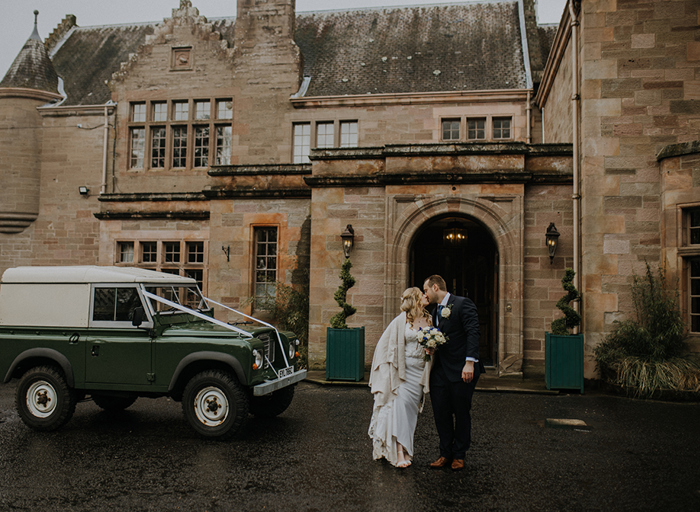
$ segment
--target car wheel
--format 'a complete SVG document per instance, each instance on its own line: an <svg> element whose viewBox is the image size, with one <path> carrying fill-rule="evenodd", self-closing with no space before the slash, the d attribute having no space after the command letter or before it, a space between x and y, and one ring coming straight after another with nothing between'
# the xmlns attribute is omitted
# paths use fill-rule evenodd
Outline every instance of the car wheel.
<svg viewBox="0 0 700 512"><path fill-rule="evenodd" d="M137 397L135 396L121 396L99 395L100 394L91 396L96 405L106 411L120 411L125 409L132 405L136 401Z"/></svg>
<svg viewBox="0 0 700 512"><path fill-rule="evenodd" d="M17 388L16 397L16 407L21 418L26 425L35 430L42 431L51 431L59 428L69 421L74 412L76 403L75 394L68 385L62 373L56 368L50 366L34 367L26 372L21 378Z"/></svg>
<svg viewBox="0 0 700 512"><path fill-rule="evenodd" d="M228 373L216 369L199 373L190 380L185 388L183 395L183 411L190 425L200 434L206 437L229 438L239 431L247 419L249 408L247 396L235 378Z"/></svg>
<svg viewBox="0 0 700 512"><path fill-rule="evenodd" d="M251 411L256 417L267 418L275 417L284 412L290 405L293 399L295 386L289 386L263 396L253 397L251 403Z"/></svg>

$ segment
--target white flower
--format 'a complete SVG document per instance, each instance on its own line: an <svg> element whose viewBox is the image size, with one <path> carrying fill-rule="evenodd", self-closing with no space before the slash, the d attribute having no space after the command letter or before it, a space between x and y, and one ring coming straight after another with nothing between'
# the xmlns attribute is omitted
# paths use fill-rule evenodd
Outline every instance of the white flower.
<svg viewBox="0 0 700 512"><path fill-rule="evenodd" d="M450 305L442 308L441 314L442 318L448 319L451 315L451 311L452 305Z"/></svg>

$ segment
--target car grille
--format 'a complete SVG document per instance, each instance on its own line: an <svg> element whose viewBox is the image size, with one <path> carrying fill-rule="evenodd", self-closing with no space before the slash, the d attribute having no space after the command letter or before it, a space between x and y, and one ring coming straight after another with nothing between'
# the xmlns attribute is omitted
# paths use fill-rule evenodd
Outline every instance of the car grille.
<svg viewBox="0 0 700 512"><path fill-rule="evenodd" d="M263 368L269 368L270 363L274 363L275 359L275 349L276 345L270 335L268 333L257 336L264 344L264 352L266 356L263 366Z"/></svg>

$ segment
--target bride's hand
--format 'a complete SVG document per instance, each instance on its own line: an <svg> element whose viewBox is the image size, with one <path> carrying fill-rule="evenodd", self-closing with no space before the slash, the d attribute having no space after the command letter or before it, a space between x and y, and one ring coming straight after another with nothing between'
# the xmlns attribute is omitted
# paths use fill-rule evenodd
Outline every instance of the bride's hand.
<svg viewBox="0 0 700 512"><path fill-rule="evenodd" d="M426 348L425 350L426 354L433 356L432 355L434 354L435 350L434 348Z"/></svg>

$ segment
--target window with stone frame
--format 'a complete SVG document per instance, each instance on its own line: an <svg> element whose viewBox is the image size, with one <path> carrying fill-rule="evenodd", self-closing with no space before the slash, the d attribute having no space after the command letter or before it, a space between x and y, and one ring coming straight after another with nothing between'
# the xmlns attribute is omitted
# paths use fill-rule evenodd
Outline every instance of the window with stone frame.
<svg viewBox="0 0 700 512"><path fill-rule="evenodd" d="M358 146L358 121L340 121L340 148L354 147Z"/></svg>
<svg viewBox="0 0 700 512"><path fill-rule="evenodd" d="M512 119L509 117L494 117L492 120L492 135L494 140L503 139L512 139L511 129L511 125Z"/></svg>
<svg viewBox="0 0 700 512"><path fill-rule="evenodd" d="M686 317L689 332L694 335L700 335L700 204L693 204L680 208L682 227L680 234L680 243L678 249L678 255L682 257L683 265L683 279L680 286L683 298L682 309L687 313Z"/></svg>
<svg viewBox="0 0 700 512"><path fill-rule="evenodd" d="M254 275L254 290L255 308L265 310L270 308L276 296L278 249L278 231L277 227L254 227L254 262L255 266Z"/></svg>
<svg viewBox="0 0 700 512"><path fill-rule="evenodd" d="M310 163L309 157L311 142L311 123L293 123L293 163Z"/></svg>
<svg viewBox="0 0 700 512"><path fill-rule="evenodd" d="M128 168L161 170L174 169L204 169L213 164L220 165L229 165L231 160L233 105L232 98L205 98L192 100L158 100L130 103Z"/></svg>
<svg viewBox="0 0 700 512"><path fill-rule="evenodd" d="M486 140L486 118L467 118L467 140Z"/></svg>
<svg viewBox="0 0 700 512"><path fill-rule="evenodd" d="M206 263L208 259L207 242L199 240L132 240L132 241L118 241L115 261L117 266L123 265L149 269L171 274L195 278L201 290L205 294L207 268Z"/></svg>
<svg viewBox="0 0 700 512"><path fill-rule="evenodd" d="M333 148L335 145L335 137L334 122L316 122L316 147L321 149L326 148Z"/></svg>
<svg viewBox="0 0 700 512"><path fill-rule="evenodd" d="M460 131L461 123L461 119L457 118L449 118L441 120L441 140L446 141L455 141L460 140L461 136Z"/></svg>

